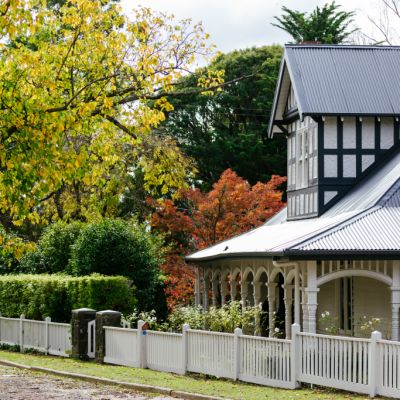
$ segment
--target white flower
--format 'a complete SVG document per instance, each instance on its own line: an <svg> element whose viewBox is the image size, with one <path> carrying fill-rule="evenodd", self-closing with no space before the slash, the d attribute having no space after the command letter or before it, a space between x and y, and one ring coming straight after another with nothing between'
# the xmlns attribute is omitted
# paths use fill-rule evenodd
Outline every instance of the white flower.
<svg viewBox="0 0 400 400"><path fill-rule="evenodd" d="M274 330L276 333L280 332L279 328L276 327Z"/></svg>
<svg viewBox="0 0 400 400"><path fill-rule="evenodd" d="M329 311L327 311L325 312L326 316L329 316L330 315Z"/></svg>

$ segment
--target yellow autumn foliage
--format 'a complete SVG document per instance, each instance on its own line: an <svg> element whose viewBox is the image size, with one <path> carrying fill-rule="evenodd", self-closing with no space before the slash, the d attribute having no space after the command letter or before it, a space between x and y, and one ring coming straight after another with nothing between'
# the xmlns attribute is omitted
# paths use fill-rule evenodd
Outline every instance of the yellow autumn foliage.
<svg viewBox="0 0 400 400"><path fill-rule="evenodd" d="M200 24L194 24L189 20L177 22L169 15L154 12L147 8L137 8L131 20L123 14L118 4L110 0L70 0L57 11L47 7L46 2L41 0L4 0L0 5L0 214L9 215L17 227L29 219L33 224L46 222L59 218L78 218L93 219L104 213L112 213L124 186L124 177L133 166L142 168L146 191L162 193L172 192L186 185L187 176L193 172L193 165L180 151L172 139L154 136L154 130L165 118L165 113L173 109L167 96L176 89L175 84L190 68L198 54L209 54L212 49ZM199 86L206 92L223 81L223 73L211 72L199 80Z"/></svg>

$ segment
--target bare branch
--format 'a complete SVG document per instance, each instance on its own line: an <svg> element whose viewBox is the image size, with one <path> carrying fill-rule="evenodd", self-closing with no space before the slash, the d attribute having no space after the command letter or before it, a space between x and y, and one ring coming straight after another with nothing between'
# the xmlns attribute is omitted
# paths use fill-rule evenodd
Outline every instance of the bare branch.
<svg viewBox="0 0 400 400"><path fill-rule="evenodd" d="M136 135L128 128L121 123L114 117L108 115L105 118L116 126L124 132L131 136L132 138L137 139L137 135Z"/></svg>

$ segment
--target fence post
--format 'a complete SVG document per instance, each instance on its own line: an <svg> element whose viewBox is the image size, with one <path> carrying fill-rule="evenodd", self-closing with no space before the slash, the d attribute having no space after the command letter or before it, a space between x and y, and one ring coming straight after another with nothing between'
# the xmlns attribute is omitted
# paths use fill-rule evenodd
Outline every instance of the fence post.
<svg viewBox="0 0 400 400"><path fill-rule="evenodd" d="M369 384L370 388L369 393L370 397L374 397L377 393L377 388L379 381L378 377L380 377L381 370L379 352L378 341L382 339L382 334L378 331L374 331L371 335L370 347L368 364L369 370Z"/></svg>
<svg viewBox="0 0 400 400"><path fill-rule="evenodd" d="M23 322L25 318L25 315L23 314L20 315L19 332L19 338L20 352L22 352L24 351L23 347L24 343L24 337Z"/></svg>
<svg viewBox="0 0 400 400"><path fill-rule="evenodd" d="M240 366L241 362L240 357L241 352L240 351L240 342L239 338L243 335L243 333L242 329L238 328L237 327L234 331L234 374L233 378L234 380L238 380L240 371Z"/></svg>
<svg viewBox="0 0 400 400"><path fill-rule="evenodd" d="M297 323L291 324L291 381L294 389L300 387L299 381L298 383L297 377L299 372L300 364L300 339L298 334L300 333L301 329L300 325Z"/></svg>
<svg viewBox="0 0 400 400"><path fill-rule="evenodd" d="M146 345L147 328L147 324L143 320L139 320L137 324L138 346L138 352L139 360L138 364L139 368L146 368L147 366Z"/></svg>
<svg viewBox="0 0 400 400"><path fill-rule="evenodd" d="M2 340L2 315L0 311L0 344Z"/></svg>
<svg viewBox="0 0 400 400"><path fill-rule="evenodd" d="M51 322L51 318L50 317L46 317L45 320L45 353L47 356L49 349L50 346L49 341L49 323Z"/></svg>
<svg viewBox="0 0 400 400"><path fill-rule="evenodd" d="M185 374L187 370L188 356L188 350L189 352L188 345L188 332L190 329L190 325L188 324L184 324L182 330L182 374Z"/></svg>

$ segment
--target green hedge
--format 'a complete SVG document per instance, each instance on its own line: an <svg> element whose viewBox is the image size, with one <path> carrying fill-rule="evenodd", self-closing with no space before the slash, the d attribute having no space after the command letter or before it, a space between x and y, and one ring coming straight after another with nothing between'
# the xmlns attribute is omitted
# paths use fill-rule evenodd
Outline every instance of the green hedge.
<svg viewBox="0 0 400 400"><path fill-rule="evenodd" d="M22 314L27 318L41 320L50 315L53 321L64 322L70 321L72 309L86 307L98 310L113 309L124 313L131 312L136 304L134 289L130 287L127 278L119 276L105 276L94 274L89 276L75 277L57 274L51 275L44 274L36 275L20 274L22 275L8 275L0 276L0 312L7 317L17 317Z"/></svg>

